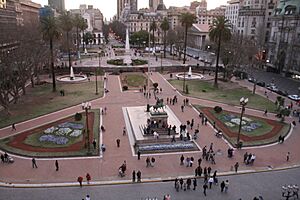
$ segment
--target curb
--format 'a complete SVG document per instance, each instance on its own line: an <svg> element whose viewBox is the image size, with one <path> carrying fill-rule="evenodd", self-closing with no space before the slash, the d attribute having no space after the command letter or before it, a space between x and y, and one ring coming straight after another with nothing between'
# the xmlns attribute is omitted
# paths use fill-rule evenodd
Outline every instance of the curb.
<svg viewBox="0 0 300 200"><path fill-rule="evenodd" d="M181 178L185 179L190 178L196 178L193 176L189 175L187 176L172 177L162 178L150 178L142 179L142 182L140 183L135 182L135 183L132 182L131 179L122 180L106 181L98 181L90 182L90 185L85 182L82 184L84 187L101 186L124 185L127 184L141 184L165 182L170 182L174 180L176 178ZM70 187L78 187L78 182L74 182L54 183L43 183L29 184L1 182L0 183L0 187L5 188L49 188ZM264 173L280 171L292 169L300 168L300 165L293 165L291 166L275 168L275 169L270 168L266 169L250 170L244 170L237 173L231 171L227 172L222 172L218 174L218 177L222 177L238 175L244 175L258 173ZM197 177L197 179L201 179L205 177Z"/></svg>

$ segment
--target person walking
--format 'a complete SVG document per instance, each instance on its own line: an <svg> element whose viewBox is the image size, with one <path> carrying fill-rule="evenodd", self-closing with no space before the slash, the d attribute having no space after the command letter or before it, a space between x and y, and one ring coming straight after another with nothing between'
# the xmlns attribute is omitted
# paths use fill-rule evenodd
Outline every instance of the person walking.
<svg viewBox="0 0 300 200"><path fill-rule="evenodd" d="M82 185L83 177L79 176L77 179L77 180L79 183L80 187L82 187Z"/></svg>
<svg viewBox="0 0 300 200"><path fill-rule="evenodd" d="M234 166L235 170L236 174L237 172L239 167L239 163L237 161Z"/></svg>
<svg viewBox="0 0 300 200"><path fill-rule="evenodd" d="M133 170L132 175L132 182L135 182L136 180L136 174L135 170Z"/></svg>
<svg viewBox="0 0 300 200"><path fill-rule="evenodd" d="M180 165L184 165L184 158L183 153L180 158Z"/></svg>
<svg viewBox="0 0 300 200"><path fill-rule="evenodd" d="M124 126L123 131L123 136L126 136L126 128Z"/></svg>
<svg viewBox="0 0 300 200"><path fill-rule="evenodd" d="M180 188L183 189L183 184L184 182L182 178L181 177L179 181L180 185Z"/></svg>
<svg viewBox="0 0 300 200"><path fill-rule="evenodd" d="M138 154L138 160L140 160L141 153L138 149L137 156Z"/></svg>
<svg viewBox="0 0 300 200"><path fill-rule="evenodd" d="M36 162L35 158L32 158L32 168L38 168Z"/></svg>
<svg viewBox="0 0 300 200"><path fill-rule="evenodd" d="M208 187L206 183L204 183L203 188L203 193L206 197L207 196L206 191Z"/></svg>
<svg viewBox="0 0 300 200"><path fill-rule="evenodd" d="M60 170L59 169L58 159L57 161L56 159L55 163L56 171Z"/></svg>
<svg viewBox="0 0 300 200"><path fill-rule="evenodd" d="M184 112L184 105L181 105L181 111Z"/></svg>
<svg viewBox="0 0 300 200"><path fill-rule="evenodd" d="M96 139L94 139L92 143L94 148L95 149L96 149L96 145L97 145Z"/></svg>
<svg viewBox="0 0 300 200"><path fill-rule="evenodd" d="M120 139L118 139L116 141L118 149L120 146Z"/></svg>
<svg viewBox="0 0 300 200"><path fill-rule="evenodd" d="M14 122L12 125L12 131L16 131L16 127Z"/></svg>
<svg viewBox="0 0 300 200"><path fill-rule="evenodd" d="M86 174L87 184L90 184L91 178L90 174L88 173Z"/></svg>
<svg viewBox="0 0 300 200"><path fill-rule="evenodd" d="M290 159L290 152L288 152L286 156L286 161L288 162Z"/></svg>
<svg viewBox="0 0 300 200"><path fill-rule="evenodd" d="M221 192L224 192L225 184L225 182L223 180L220 185L221 189Z"/></svg>
<svg viewBox="0 0 300 200"><path fill-rule="evenodd" d="M137 175L136 173L137 177L137 182L141 182L141 171L138 170Z"/></svg>
<svg viewBox="0 0 300 200"><path fill-rule="evenodd" d="M227 192L229 187L229 181L227 179L225 182L225 192Z"/></svg>
<svg viewBox="0 0 300 200"><path fill-rule="evenodd" d="M195 177L193 180L193 190L196 190L197 184L197 179Z"/></svg>
<svg viewBox="0 0 300 200"><path fill-rule="evenodd" d="M85 200L91 200L90 196L88 195L87 194Z"/></svg>
<svg viewBox="0 0 300 200"><path fill-rule="evenodd" d="M212 185L212 184L214 181L213 177L210 177L208 181L209 185L209 189L211 189Z"/></svg>
<svg viewBox="0 0 300 200"><path fill-rule="evenodd" d="M189 177L186 182L187 184L187 189L190 190L190 187L192 183L192 181Z"/></svg>

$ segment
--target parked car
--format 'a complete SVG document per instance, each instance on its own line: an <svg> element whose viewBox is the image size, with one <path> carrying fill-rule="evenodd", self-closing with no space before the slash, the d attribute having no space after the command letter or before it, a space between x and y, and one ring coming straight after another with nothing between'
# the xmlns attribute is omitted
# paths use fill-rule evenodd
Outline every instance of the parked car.
<svg viewBox="0 0 300 200"><path fill-rule="evenodd" d="M249 80L247 81L254 83L256 82L256 79L252 77L251 77L247 79Z"/></svg>
<svg viewBox="0 0 300 200"><path fill-rule="evenodd" d="M299 101L300 101L300 96L298 95L288 95L288 98L292 100Z"/></svg>
<svg viewBox="0 0 300 200"><path fill-rule="evenodd" d="M271 86L267 86L267 90L268 89L274 92L278 92L279 88L278 90L277 86L273 85Z"/></svg>
<svg viewBox="0 0 300 200"><path fill-rule="evenodd" d="M256 85L263 87L265 87L265 82L261 81L256 83L258 84Z"/></svg>
<svg viewBox="0 0 300 200"><path fill-rule="evenodd" d="M288 92L286 91L278 90L276 93L283 96L288 96Z"/></svg>

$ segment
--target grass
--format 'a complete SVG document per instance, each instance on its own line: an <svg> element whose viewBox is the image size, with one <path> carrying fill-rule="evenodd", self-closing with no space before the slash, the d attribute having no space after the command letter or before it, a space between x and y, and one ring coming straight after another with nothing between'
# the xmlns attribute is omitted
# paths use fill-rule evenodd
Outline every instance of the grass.
<svg viewBox="0 0 300 200"><path fill-rule="evenodd" d="M270 112L275 112L276 108L275 104L271 101L261 96L256 94L252 94L252 92L246 88L241 87L234 83L226 83L225 87L216 88L212 86L214 85L210 82L194 80L189 81L185 81L188 86L189 93L188 96L210 100L225 103L231 105L239 105L239 101L242 96L249 99L247 107L260 110L264 110L266 109ZM169 80L170 83L180 91L182 92L182 88L183 82L182 80Z"/></svg>
<svg viewBox="0 0 300 200"><path fill-rule="evenodd" d="M95 96L95 82L91 81L92 82L87 82L75 84L67 84L57 83L57 92L53 93L52 90L52 84L47 83L43 85L37 86L34 88L27 88L27 94L20 98L17 104L11 104L9 109L10 115L5 115L3 111L0 114L0 128L7 126L13 123L16 123L34 118L43 115L66 108L72 106L77 105L83 102L98 98L103 96L103 81L98 81L99 94ZM60 96L59 90L65 90L65 96Z"/></svg>
<svg viewBox="0 0 300 200"><path fill-rule="evenodd" d="M14 139L14 136L3 139L1 140L0 141L0 148L5 151L19 155L31 157L58 157L79 156L86 156L87 154L87 150L86 148L82 148L82 149L78 151L66 152L33 152L20 149L14 148L8 145L7 144ZM82 140L83 138L84 140L83 135L77 138L68 137L68 139L72 139L65 145L58 145L51 143L40 143L38 139L43 133L37 132L39 133L34 133L26 138L27 139L23 142L29 145L38 147L53 148L66 147ZM94 136L97 140L97 144L99 144L99 139L98 141L99 135L100 111L98 110L93 110L91 111L95 113L93 130ZM98 150L94 150L91 144L91 149L92 155L98 155ZM85 115L80 122L84 123L84 127L86 127L85 124Z"/></svg>
<svg viewBox="0 0 300 200"><path fill-rule="evenodd" d="M123 85L127 85L129 89L134 88L140 88L144 86L147 82L147 80L145 76L143 74L139 73L123 73L121 76L122 83Z"/></svg>

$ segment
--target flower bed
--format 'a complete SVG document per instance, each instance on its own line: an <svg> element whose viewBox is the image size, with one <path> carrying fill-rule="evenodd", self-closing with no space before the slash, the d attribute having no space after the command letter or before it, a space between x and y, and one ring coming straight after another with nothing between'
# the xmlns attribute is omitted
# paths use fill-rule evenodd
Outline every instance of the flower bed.
<svg viewBox="0 0 300 200"><path fill-rule="evenodd" d="M164 143L158 144L160 143L154 144L144 144L139 146L138 149L141 152L162 152L179 151L194 150L195 148L195 144L192 142L180 142L178 143Z"/></svg>

